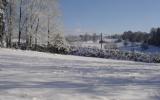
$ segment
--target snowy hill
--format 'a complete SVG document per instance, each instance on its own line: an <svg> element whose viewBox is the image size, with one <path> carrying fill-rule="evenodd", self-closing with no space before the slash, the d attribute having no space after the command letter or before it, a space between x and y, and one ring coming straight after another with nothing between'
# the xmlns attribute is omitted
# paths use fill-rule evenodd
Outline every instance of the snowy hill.
<svg viewBox="0 0 160 100"><path fill-rule="evenodd" d="M0 99L3 100L160 100L160 64L136 63L138 62L125 61L109 60L97 58L82 57L61 55L28 51L15 50L3 49L0 48Z"/></svg>

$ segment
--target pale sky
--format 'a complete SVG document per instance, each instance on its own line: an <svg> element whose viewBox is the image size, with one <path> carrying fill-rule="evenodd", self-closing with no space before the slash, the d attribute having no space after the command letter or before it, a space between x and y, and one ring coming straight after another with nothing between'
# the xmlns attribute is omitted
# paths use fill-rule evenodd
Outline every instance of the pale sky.
<svg viewBox="0 0 160 100"><path fill-rule="evenodd" d="M65 28L65 33L70 34L79 34L82 32L95 32L99 33L101 32L109 34L118 34L128 30L137 31L143 31L148 32L153 27L159 27L160 25L160 8L159 3L160 5L160 0L60 0L60 7L63 15L63 19Z"/></svg>

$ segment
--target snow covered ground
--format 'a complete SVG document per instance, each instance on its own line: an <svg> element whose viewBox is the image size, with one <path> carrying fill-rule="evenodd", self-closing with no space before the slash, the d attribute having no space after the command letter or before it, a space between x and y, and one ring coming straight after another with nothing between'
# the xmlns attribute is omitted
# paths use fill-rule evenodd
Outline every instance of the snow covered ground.
<svg viewBox="0 0 160 100"><path fill-rule="evenodd" d="M28 51L15 50L3 49L0 48L0 100L160 100L160 64L154 64L140 63L127 61L109 60L97 58L78 57L74 56L59 55L53 54Z"/></svg>
<svg viewBox="0 0 160 100"><path fill-rule="evenodd" d="M159 54L160 52L160 47L158 47L150 45L149 44L148 49L144 50L142 50L141 45L141 43L135 43L135 47L134 45L133 47L131 42L128 42L128 46L124 46L124 43L123 42L117 43L113 43L117 40L113 39L106 39L105 41L109 42L108 43L104 43L103 45L103 49L107 48L109 49L114 47L120 50L125 51L133 51L133 49L138 52L147 53L155 54ZM91 41L87 41L89 42L73 42L72 44L73 46L82 47L86 47L97 48L101 49L101 44L99 42L95 42L95 43Z"/></svg>

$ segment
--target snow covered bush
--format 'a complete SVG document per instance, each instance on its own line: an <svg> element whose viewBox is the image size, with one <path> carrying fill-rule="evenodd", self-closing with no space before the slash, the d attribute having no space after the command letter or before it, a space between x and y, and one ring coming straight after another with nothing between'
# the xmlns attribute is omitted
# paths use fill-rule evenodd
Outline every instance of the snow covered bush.
<svg viewBox="0 0 160 100"><path fill-rule="evenodd" d="M93 57L105 58L110 59L125 60L137 61L141 62L154 63L160 63L160 55L154 55L148 54L137 52L122 51L118 50L111 49L103 50L96 48L79 47L78 47L71 47L69 53L71 55L76 55L80 56Z"/></svg>
<svg viewBox="0 0 160 100"><path fill-rule="evenodd" d="M69 47L64 37L60 34L56 34L56 35L53 40L51 44L49 44L48 48L49 52L56 53L60 53L65 54L69 51Z"/></svg>
<svg viewBox="0 0 160 100"><path fill-rule="evenodd" d="M157 56L153 58L153 62L155 62L160 63L160 56Z"/></svg>

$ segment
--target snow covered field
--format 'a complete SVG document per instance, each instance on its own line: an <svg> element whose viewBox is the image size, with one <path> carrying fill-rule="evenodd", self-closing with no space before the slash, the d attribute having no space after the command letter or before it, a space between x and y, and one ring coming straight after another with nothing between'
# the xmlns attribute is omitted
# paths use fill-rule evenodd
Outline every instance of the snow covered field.
<svg viewBox="0 0 160 100"><path fill-rule="evenodd" d="M90 58L71 56L59 55L53 54L28 51L15 50L3 49L0 48L0 100L160 100L160 64L155 64L139 63L127 61L108 60L104 59L94 58Z"/></svg>

